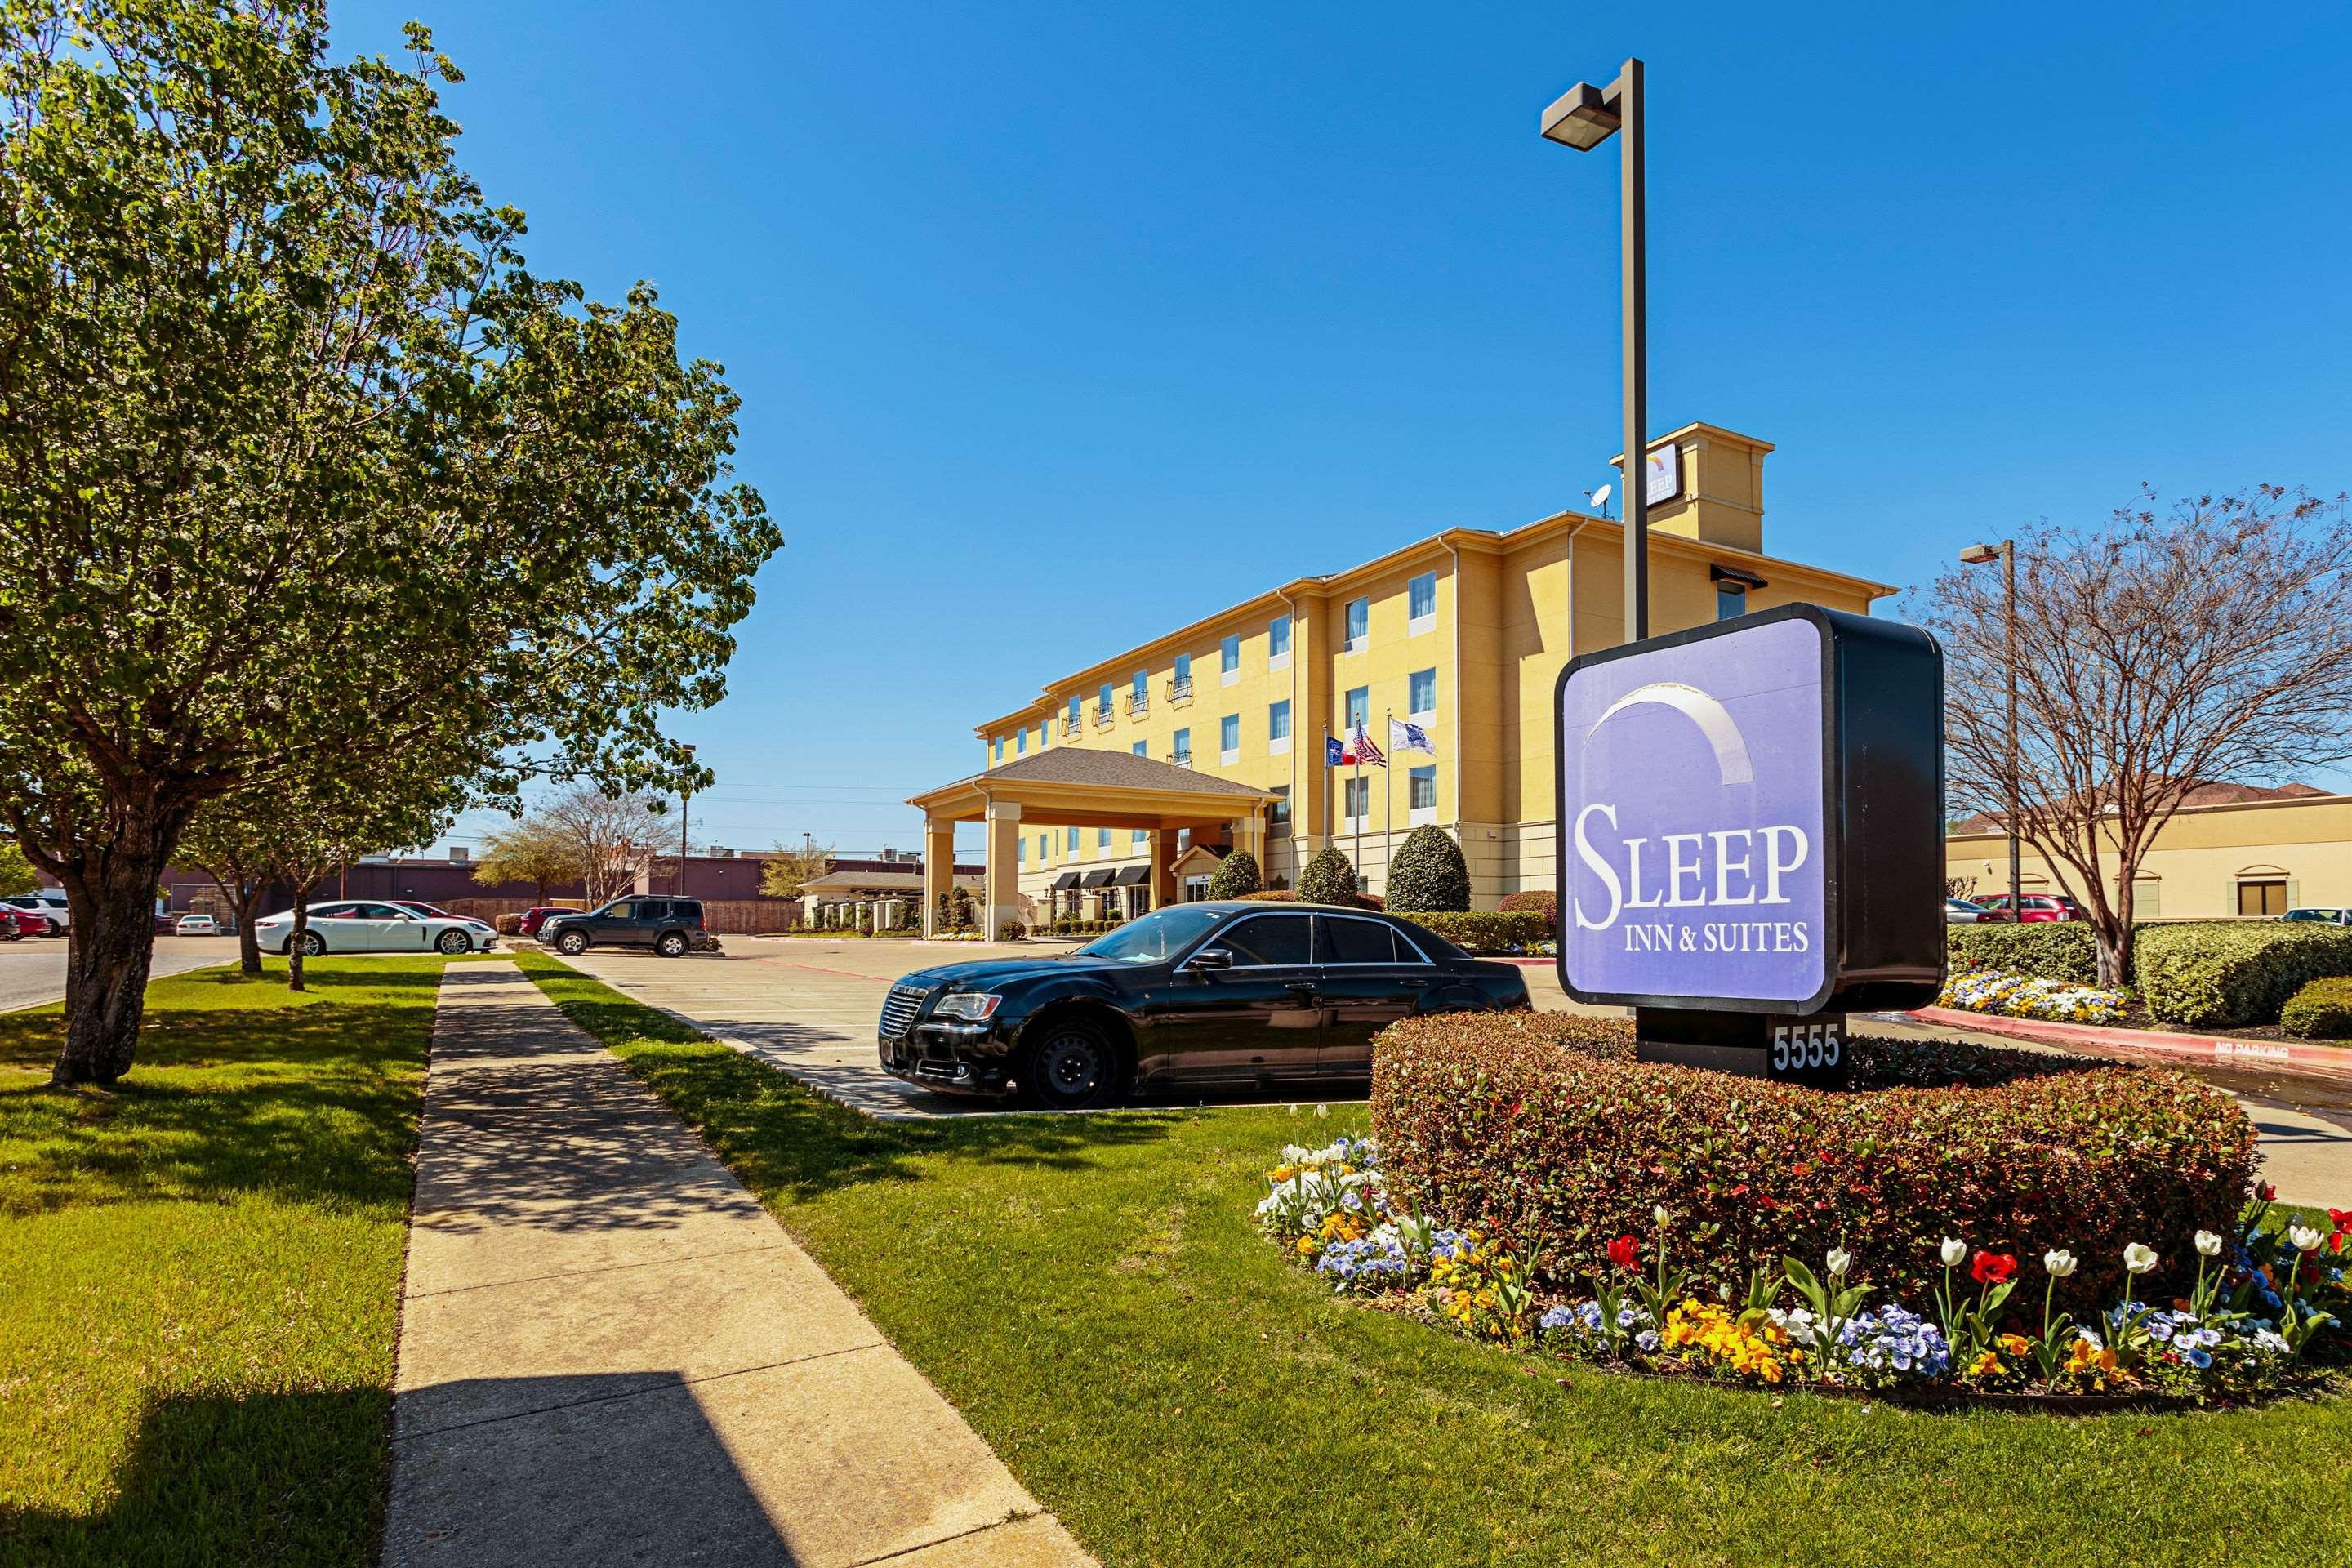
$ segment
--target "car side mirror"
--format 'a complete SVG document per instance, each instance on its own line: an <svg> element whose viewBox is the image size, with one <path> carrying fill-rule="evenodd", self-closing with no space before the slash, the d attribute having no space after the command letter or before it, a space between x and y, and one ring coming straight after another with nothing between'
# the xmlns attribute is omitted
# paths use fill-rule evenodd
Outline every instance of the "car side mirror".
<svg viewBox="0 0 2352 1568"><path fill-rule="evenodd" d="M1208 947L1196 952L1187 962L1185 967L1195 971L1203 972L1231 969L1234 964L1233 953L1228 950L1216 947Z"/></svg>

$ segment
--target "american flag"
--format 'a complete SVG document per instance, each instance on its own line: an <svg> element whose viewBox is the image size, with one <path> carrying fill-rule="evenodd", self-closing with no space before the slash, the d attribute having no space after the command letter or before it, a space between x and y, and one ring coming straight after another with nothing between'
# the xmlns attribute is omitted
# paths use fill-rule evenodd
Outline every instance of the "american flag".
<svg viewBox="0 0 2352 1568"><path fill-rule="evenodd" d="M1347 750L1350 754L1350 760L1361 765L1385 766L1386 757L1372 741L1361 722L1355 726L1348 742Z"/></svg>

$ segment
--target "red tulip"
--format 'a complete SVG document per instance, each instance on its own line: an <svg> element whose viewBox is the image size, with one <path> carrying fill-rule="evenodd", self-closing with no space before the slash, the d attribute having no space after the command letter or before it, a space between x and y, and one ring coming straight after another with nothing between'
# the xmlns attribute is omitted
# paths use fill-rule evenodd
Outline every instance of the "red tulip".
<svg viewBox="0 0 2352 1568"><path fill-rule="evenodd" d="M1607 1256L1612 1264L1630 1270L1637 1266L1638 1242L1631 1234L1621 1236L1608 1245Z"/></svg>
<svg viewBox="0 0 2352 1568"><path fill-rule="evenodd" d="M2274 1201L2276 1189L2273 1184L2265 1182L2258 1183L2254 1190L2255 1197L2260 1201L2266 1204Z"/></svg>
<svg viewBox="0 0 2352 1568"><path fill-rule="evenodd" d="M2016 1268L2016 1258L2012 1256L1980 1251L1975 1255L1971 1267L1971 1276L1978 1283L1989 1285L2002 1283L2011 1278Z"/></svg>
<svg viewBox="0 0 2352 1568"><path fill-rule="evenodd" d="M2346 1210L2330 1207L2327 1212L2334 1227L2338 1231L2352 1230L2352 1210Z"/></svg>

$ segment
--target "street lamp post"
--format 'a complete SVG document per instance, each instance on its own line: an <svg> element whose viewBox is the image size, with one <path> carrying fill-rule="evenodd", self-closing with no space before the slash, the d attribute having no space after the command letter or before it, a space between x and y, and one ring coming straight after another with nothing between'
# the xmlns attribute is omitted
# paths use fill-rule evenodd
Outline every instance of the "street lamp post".
<svg viewBox="0 0 2352 1568"><path fill-rule="evenodd" d="M1620 142L1623 456L1623 578L1627 642L1648 636L1646 428L1646 268L1645 121L1643 61L1628 58L1615 80L1603 89L1580 81L1544 110L1539 126L1544 138L1579 151L1591 151L1614 133Z"/></svg>
<svg viewBox="0 0 2352 1568"><path fill-rule="evenodd" d="M685 896L688 844L688 820L690 809L690 786L681 786L681 804L680 855L674 892L679 896ZM688 744L684 747L689 765L696 749L694 745Z"/></svg>
<svg viewBox="0 0 2352 1568"><path fill-rule="evenodd" d="M2014 542L2012 538L1997 544L1974 544L1961 551L1959 560L1966 564L1989 564L1998 559L2003 567L2004 635L2007 692L2006 779L2009 879L2009 910L2013 921L2021 921L2021 886L2019 820L2021 806L2019 708L2019 664Z"/></svg>

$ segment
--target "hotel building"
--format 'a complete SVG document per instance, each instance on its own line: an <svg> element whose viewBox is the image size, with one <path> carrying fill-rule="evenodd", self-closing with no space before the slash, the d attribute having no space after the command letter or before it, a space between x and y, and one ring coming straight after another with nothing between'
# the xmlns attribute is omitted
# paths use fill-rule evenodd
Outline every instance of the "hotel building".
<svg viewBox="0 0 2352 1568"><path fill-rule="evenodd" d="M1034 699L977 725L981 770L913 800L927 814L927 863L947 865L956 820L988 821L987 877L992 923L1111 907L1124 915L1196 892L1217 851L1236 846L1256 852L1266 877L1293 884L1308 857L1336 842L1375 893L1384 887L1388 853L1415 826L1436 824L1463 845L1478 909L1514 890L1554 887L1554 686L1570 658L1622 641L1622 525L1566 511L1507 531L1450 529L1344 571L1278 584L1222 611L1049 681ZM1654 481L1650 550L1651 630L1661 633L1800 600L1862 615L1891 587L1765 553L1763 471L1770 444L1707 424L1691 424L1652 443ZM1359 722L1388 755L1387 767L1327 767L1325 735L1346 736ZM1434 744L1434 757L1389 747L1389 717L1418 724Z"/></svg>

